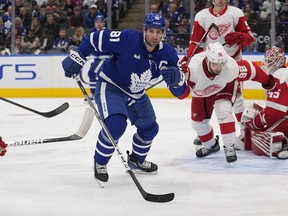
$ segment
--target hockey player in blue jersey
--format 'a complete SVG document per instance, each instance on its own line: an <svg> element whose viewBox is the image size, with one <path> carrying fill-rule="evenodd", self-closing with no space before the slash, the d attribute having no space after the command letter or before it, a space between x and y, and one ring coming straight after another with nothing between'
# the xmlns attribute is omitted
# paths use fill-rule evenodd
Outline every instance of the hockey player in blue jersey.
<svg viewBox="0 0 288 216"><path fill-rule="evenodd" d="M98 52L94 51L90 56L92 59L93 57L93 62L92 62L88 72L89 82L91 97L92 100L94 97L95 92L96 82L98 78L98 75L105 60L111 57L111 54L106 52ZM106 29L105 23L105 19L103 15L101 14L100 14L96 16L94 20L94 28L90 31L93 32L98 31Z"/></svg>
<svg viewBox="0 0 288 216"><path fill-rule="evenodd" d="M162 41L165 34L165 21L161 14L151 13L145 15L143 33L130 29L119 31L103 30L91 33L84 38L78 49L63 60L62 64L66 77L73 77L77 75L86 61L86 57L94 51L112 53L112 57L104 62L99 78L96 84L95 99L99 112L104 122L116 143L117 143L126 130L128 118L137 130L132 139L132 154L128 153L128 157L127 162L131 169L149 173L157 173L158 167L156 164L145 160L151 146L153 140L158 132L158 125L152 104L145 91L146 87L162 75L163 78L170 90L175 96L183 94L186 86L184 73L179 69L179 59L174 48ZM115 150L104 131L99 132L94 158L94 174L95 178L103 182L108 182L107 165Z"/></svg>

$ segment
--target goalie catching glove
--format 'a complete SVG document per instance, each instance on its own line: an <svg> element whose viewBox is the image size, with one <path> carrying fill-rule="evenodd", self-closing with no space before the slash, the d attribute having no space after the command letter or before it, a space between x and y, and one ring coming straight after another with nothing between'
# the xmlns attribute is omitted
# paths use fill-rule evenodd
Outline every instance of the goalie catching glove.
<svg viewBox="0 0 288 216"><path fill-rule="evenodd" d="M78 51L72 51L71 54L62 61L62 66L65 72L65 76L69 78L76 76L79 74L82 68L86 62L86 58Z"/></svg>
<svg viewBox="0 0 288 216"><path fill-rule="evenodd" d="M168 66L163 66L160 71L161 76L162 74L163 79L169 87L177 88L183 86L183 85L185 82L185 77L184 73L177 68L178 67Z"/></svg>
<svg viewBox="0 0 288 216"><path fill-rule="evenodd" d="M246 107L244 111L243 112L241 120L241 122L245 122L250 120L254 118L260 111L263 111L263 108L259 105L255 103L254 103L251 105Z"/></svg>
<svg viewBox="0 0 288 216"><path fill-rule="evenodd" d="M7 151L6 148L8 145L3 141L1 135L0 137L0 156L4 156Z"/></svg>

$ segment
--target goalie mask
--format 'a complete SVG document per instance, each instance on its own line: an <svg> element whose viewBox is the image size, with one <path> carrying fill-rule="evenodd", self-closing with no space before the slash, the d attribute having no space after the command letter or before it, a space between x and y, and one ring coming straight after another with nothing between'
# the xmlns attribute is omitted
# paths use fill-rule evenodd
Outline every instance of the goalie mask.
<svg viewBox="0 0 288 216"><path fill-rule="evenodd" d="M277 70L280 68L285 67L286 58L284 53L282 49L278 47L274 46L273 46L265 52L264 57L265 70L270 74L272 74Z"/></svg>
<svg viewBox="0 0 288 216"><path fill-rule="evenodd" d="M208 68L211 73L215 74L219 74L221 71L227 60L227 53L223 47L219 42L215 42L217 43L209 43L207 47L206 48L205 53L206 55Z"/></svg>

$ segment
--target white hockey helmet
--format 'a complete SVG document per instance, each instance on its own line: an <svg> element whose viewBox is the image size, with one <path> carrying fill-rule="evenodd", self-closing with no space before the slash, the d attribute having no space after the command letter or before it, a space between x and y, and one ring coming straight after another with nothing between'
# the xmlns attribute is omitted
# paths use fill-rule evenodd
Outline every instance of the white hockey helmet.
<svg viewBox="0 0 288 216"><path fill-rule="evenodd" d="M218 64L225 64L227 60L227 53L222 45L218 42L214 43L209 43L205 50L206 56L208 60L208 62L212 62Z"/></svg>
<svg viewBox="0 0 288 216"><path fill-rule="evenodd" d="M278 47L274 46L273 46L265 52L264 57L265 70L270 74L272 74L277 70L280 68L285 67L286 59L285 55L282 49Z"/></svg>

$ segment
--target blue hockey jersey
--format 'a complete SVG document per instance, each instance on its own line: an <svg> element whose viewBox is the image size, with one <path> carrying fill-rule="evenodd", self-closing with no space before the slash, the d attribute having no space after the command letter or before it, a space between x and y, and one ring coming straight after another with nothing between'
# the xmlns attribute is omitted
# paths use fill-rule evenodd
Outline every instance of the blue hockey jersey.
<svg viewBox="0 0 288 216"><path fill-rule="evenodd" d="M143 33L130 29L119 31L112 31L108 29L90 33L84 38L78 49L85 57L94 52L107 52L112 54L112 58L106 60L100 73L100 78L118 87L132 98L137 99L141 97L145 92L145 87L152 81L158 78L160 75L159 71L162 66L172 66L179 67L179 59L177 55L176 50L165 42L160 42L159 46L155 48L153 52L149 53L144 44Z"/></svg>

